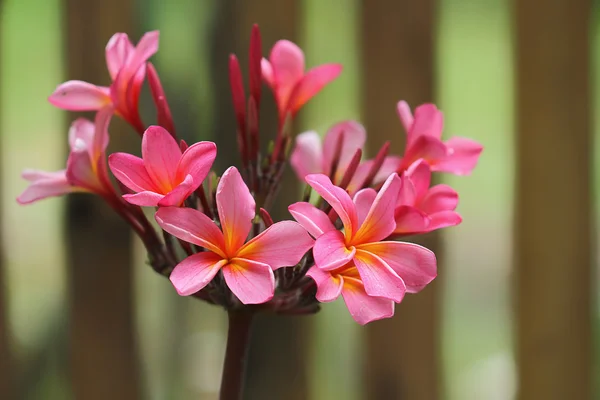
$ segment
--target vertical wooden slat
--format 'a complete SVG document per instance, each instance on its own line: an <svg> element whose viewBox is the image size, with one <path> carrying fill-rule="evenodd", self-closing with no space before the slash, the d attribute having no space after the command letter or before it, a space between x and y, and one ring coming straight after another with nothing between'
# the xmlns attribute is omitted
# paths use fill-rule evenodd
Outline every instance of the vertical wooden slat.
<svg viewBox="0 0 600 400"><path fill-rule="evenodd" d="M10 399L16 397L15 384L16 373L14 364L15 360L12 353L11 348L10 332L8 323L9 319L7 313L8 309L6 287L5 259L2 222L0 219L0 398L5 399ZM0 20L3 16L4 1L0 0ZM0 156L2 153L2 143L1 136L3 132L0 132ZM2 199L2 183L0 179L0 199ZM0 58L0 68L2 68L2 58ZM2 203L0 200L0 208Z"/></svg>
<svg viewBox="0 0 600 400"><path fill-rule="evenodd" d="M121 399L137 399L141 397L138 379L137 353L134 338L134 327L131 256L131 231L100 199L89 195L75 195L68 198L67 207L67 232L69 280L71 373L74 398L90 400ZM109 78L104 57L104 47L114 32L127 32L137 41L137 35L133 32L133 1L123 0L67 0L65 4L67 15L68 78L80 79L98 84L109 84ZM137 151L139 140L134 132L124 128L123 122L114 117L111 127L111 148L123 151Z"/></svg>
<svg viewBox="0 0 600 400"><path fill-rule="evenodd" d="M253 22L260 25L263 41L263 50L265 57L276 40L283 39L295 40L297 20L297 2L290 0L267 0L259 2L249 2L241 0L220 1L218 13L219 16L213 55L216 74L214 80L217 103L218 122L215 131L215 138L219 151L220 168L224 169L230 165L240 165L235 138L235 123L227 75L227 55L232 52L236 53L247 76L247 66L250 32ZM246 399L305 399L307 395L306 373L305 364L306 357L302 342L302 317L285 317L269 315L261 315L255 320L251 338L246 389ZM298 201L296 181L290 171L286 171L283 183L272 214L275 220L291 217L287 213L287 205L294 201ZM272 96L264 86L265 93L260 118L262 142L267 140L267 134L273 137L277 127L277 116Z"/></svg>
<svg viewBox="0 0 600 400"><path fill-rule="evenodd" d="M362 2L364 94L364 119L370 141L369 145L373 153L384 140L393 140L393 152L401 154L405 136L395 110L395 104L401 99L405 99L413 106L434 100L434 42L435 0L410 1L404 0L392 2ZM438 278L435 282L417 295L408 295L402 303L396 306L395 318L374 323L366 327L366 340L364 373L366 380L366 399L396 399L427 400L439 398L440 363L439 326L439 291L441 286ZM420 243L436 252L442 276L443 264L440 259L438 235L429 235L418 239Z"/></svg>
<svg viewBox="0 0 600 400"><path fill-rule="evenodd" d="M592 399L592 266L593 215L591 200L592 138L590 120L590 18L593 14L591 0L520 0L514 2L516 41L516 113L517 117L516 144L517 155L515 229L517 317L517 349L518 379L520 386L518 398L524 400Z"/></svg>

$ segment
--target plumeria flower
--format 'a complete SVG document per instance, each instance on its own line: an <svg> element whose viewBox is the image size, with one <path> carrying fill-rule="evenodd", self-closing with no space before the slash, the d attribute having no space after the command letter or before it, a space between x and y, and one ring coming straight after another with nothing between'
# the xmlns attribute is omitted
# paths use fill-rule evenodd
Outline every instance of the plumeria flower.
<svg viewBox="0 0 600 400"><path fill-rule="evenodd" d="M397 110L402 123L407 133L407 144L400 171L406 170L412 164L419 159L425 159L433 171L447 172L459 175L468 175L475 167L483 149L482 145L475 141L460 137L453 137L445 142L441 140L443 125L443 113L433 104L425 104L416 108L413 118L409 105L404 101L400 101L397 106Z"/></svg>
<svg viewBox="0 0 600 400"><path fill-rule="evenodd" d="M113 112L109 106L96 113L95 123L83 118L78 119L73 122L69 131L69 140L70 150L66 169L54 172L48 172L37 170L26 170L22 173L22 177L31 183L17 199L20 204L28 204L46 198L73 192L89 192L104 195L112 192L112 187L108 178L105 160L105 153L109 140L107 129Z"/></svg>
<svg viewBox="0 0 600 400"><path fill-rule="evenodd" d="M418 160L405 171L402 178L402 184L399 194L395 214L396 225L395 234L412 234L425 233L442 228L458 225L463 220L455 210L458 204L458 193L448 185L440 184L430 187L431 179L431 168L425 160Z"/></svg>
<svg viewBox="0 0 600 400"><path fill-rule="evenodd" d="M54 92L49 98L50 102L57 107L68 110L77 111L85 111L98 110L111 103L117 114L133 126L139 132L144 132L144 125L141 120L138 109L139 97L142 85L146 75L146 61L158 51L159 31L153 31L145 34L140 40L137 46L133 46L126 33L117 33L111 37L106 47L106 62L112 81L110 87L97 86L90 83L77 80L68 81L58 86Z"/></svg>
<svg viewBox="0 0 600 400"><path fill-rule="evenodd" d="M130 203L141 206L179 206L200 186L210 170L216 156L216 145L212 142L199 142L190 146L182 153L177 141L163 128L159 126L151 126L145 132L142 139L142 158L125 153L114 153L109 156L109 167L117 179L124 185L136 193L123 195L124 199Z"/></svg>
<svg viewBox="0 0 600 400"><path fill-rule="evenodd" d="M285 120L288 113L293 117L303 105L319 92L322 88L335 79L341 72L342 68L341 64L325 64L311 69L305 73L305 60L303 51L295 44L286 40L276 42L270 53L269 59L263 59L261 66L263 78L274 92L281 122Z"/></svg>
<svg viewBox="0 0 600 400"><path fill-rule="evenodd" d="M169 278L179 294L184 296L193 294L202 289L221 271L226 283L236 297L244 304L260 304L268 301L273 297L275 285L273 270L283 267L296 265L313 245L313 241L303 227L292 221L277 222L246 243L255 215L255 202L248 188L235 167L230 167L221 177L216 194L216 200L221 229L208 217L196 209L171 207L158 209L156 220L165 231L185 241L198 245L207 250L190 256L177 265Z"/></svg>
<svg viewBox="0 0 600 400"><path fill-rule="evenodd" d="M305 180L331 206L343 222L343 232L336 229L326 214L308 203L295 203L289 209L294 217L316 240L313 250L315 265L307 274L313 278L318 286L317 297L318 301L331 301L342 294L353 317L361 324L377 319L388 317L393 313L393 302L401 302L406 292L418 292L436 277L436 256L429 250L416 244L383 240L395 230L394 209L401 183L400 178L394 172L385 182L379 193L370 188L361 190L351 199L346 191L332 184L327 176L319 174L308 175Z"/></svg>
<svg viewBox="0 0 600 400"><path fill-rule="evenodd" d="M344 174L357 150L363 150L366 140L366 132L363 126L355 121L345 121L336 124L329 129L323 140L316 131L309 131L299 134L296 139L296 143L290 159L291 164L299 179L303 181L307 175L319 173L333 177L334 182L339 183L342 179ZM371 168L373 160L368 160L360 163L348 186L348 192L353 193L361 187ZM393 172L399 167L400 161L399 157L389 156L384 159L382 166L374 178L373 184L380 184ZM332 170L339 142L341 146L336 171Z"/></svg>

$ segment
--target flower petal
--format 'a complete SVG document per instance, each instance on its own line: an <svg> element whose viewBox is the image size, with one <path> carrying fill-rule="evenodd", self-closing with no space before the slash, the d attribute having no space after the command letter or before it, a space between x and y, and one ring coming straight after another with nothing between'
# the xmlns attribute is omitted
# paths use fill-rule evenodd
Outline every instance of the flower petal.
<svg viewBox="0 0 600 400"><path fill-rule="evenodd" d="M59 108L74 111L87 111L98 110L111 103L110 92L108 88L96 86L86 82L75 80L70 80L58 86L48 99L50 103Z"/></svg>
<svg viewBox="0 0 600 400"><path fill-rule="evenodd" d="M110 39L106 47L105 51L107 66L112 80L114 80L119 72L123 67L130 53L132 52L134 48L126 33L115 33Z"/></svg>
<svg viewBox="0 0 600 400"><path fill-rule="evenodd" d="M203 141L192 145L185 150L178 164L177 171L177 181L189 175L192 176L195 183L199 186L205 179L212 166L217 154L217 149L215 143L211 142Z"/></svg>
<svg viewBox="0 0 600 400"><path fill-rule="evenodd" d="M358 226L362 225L370 210L377 196L377 193L374 189L368 188L360 190L356 193L353 199L357 212L358 222Z"/></svg>
<svg viewBox="0 0 600 400"><path fill-rule="evenodd" d="M434 171L449 172L458 175L466 175L470 174L477 164L480 155L483 149L483 146L477 142L466 138L454 137L445 142L448 149L448 156L433 167Z"/></svg>
<svg viewBox="0 0 600 400"><path fill-rule="evenodd" d="M159 41L159 31L152 31L144 34L135 47L128 55L125 63L115 79L116 85L114 85L122 89L120 90L125 90L129 82L144 63L158 51Z"/></svg>
<svg viewBox="0 0 600 400"><path fill-rule="evenodd" d="M22 174L23 178L31 182L27 188L17 197L17 202L22 205L33 203L33 202L50 197L58 196L72 192L74 189L67 180L66 175L66 170L64 170L53 172L49 172L34 170L25 170Z"/></svg>
<svg viewBox="0 0 600 400"><path fill-rule="evenodd" d="M376 185L383 182L393 173L397 171L400 166L402 162L402 158L395 156L387 156L384 160L379 170L373 179L373 184Z"/></svg>
<svg viewBox="0 0 600 400"><path fill-rule="evenodd" d="M288 105L288 109L294 114L305 104L328 84L336 78L338 77L342 70L342 66L339 64L326 64L314 68L308 71L298 83L291 94Z"/></svg>
<svg viewBox="0 0 600 400"><path fill-rule="evenodd" d="M141 206L150 207L154 207L158 206L158 204L165 196L161 194L151 191L143 191L133 194L125 194L122 196L124 200L131 204Z"/></svg>
<svg viewBox="0 0 600 400"><path fill-rule="evenodd" d="M419 159L412 164L406 171L406 175L410 180L414 186L415 201L417 201L423 197L427 192L429 188L431 181L431 168L427 162L423 159Z"/></svg>
<svg viewBox="0 0 600 400"><path fill-rule="evenodd" d="M318 237L313 248L313 253L316 265L323 270L327 271L336 269L348 263L354 256L356 251L354 247L348 249L345 244L344 240L344 236L340 231L334 230L336 231L330 231Z"/></svg>
<svg viewBox="0 0 600 400"><path fill-rule="evenodd" d="M78 118L72 122L68 132L68 136L69 146L71 151L87 149L92 149L95 133L95 125L90 121L84 118Z"/></svg>
<svg viewBox="0 0 600 400"><path fill-rule="evenodd" d="M144 162L141 158L125 153L113 153L108 158L109 167L117 179L123 184L130 189L137 192L145 191L160 192L150 177L145 167Z"/></svg>
<svg viewBox="0 0 600 400"><path fill-rule="evenodd" d="M237 298L244 304L260 304L271 300L274 295L275 281L273 272L269 266L265 264L251 260L239 258L233 258L230 263L223 268L223 275L228 286Z"/></svg>
<svg viewBox="0 0 600 400"><path fill-rule="evenodd" d="M280 106L280 109L285 108L288 103L289 97L296 84L300 81L304 74L305 67L304 54L302 50L295 44L287 40L280 40L275 43L272 49L269 57L269 61L271 65L277 93L277 101Z"/></svg>
<svg viewBox="0 0 600 400"><path fill-rule="evenodd" d="M404 235L428 232L431 224L431 220L429 216L422 211L412 206L400 206L396 208L395 215L396 227L394 231L395 234L404 234Z"/></svg>
<svg viewBox="0 0 600 400"><path fill-rule="evenodd" d="M323 170L323 156L322 152L321 139L318 133L314 131L300 133L296 138L296 143L293 151L291 155L290 162L299 179L304 181L305 175L317 173L329 173Z"/></svg>
<svg viewBox="0 0 600 400"><path fill-rule="evenodd" d="M443 211L434 213L429 216L431 221L427 231L431 231L444 228L458 225L462 222L462 218L457 212L453 211Z"/></svg>
<svg viewBox="0 0 600 400"><path fill-rule="evenodd" d="M147 171L156 186L163 195L171 191L176 177L179 161L182 156L179 146L175 139L163 128L159 126L151 126L145 132L142 139L142 157Z"/></svg>
<svg viewBox="0 0 600 400"><path fill-rule="evenodd" d="M407 141L412 142L421 136L429 136L437 139L441 139L443 127L443 113L433 104L429 103L418 106L415 110L414 115L414 120Z"/></svg>
<svg viewBox="0 0 600 400"><path fill-rule="evenodd" d="M261 71L263 79L266 83L267 85L273 89L275 88L275 80L274 76L273 69L270 62L266 59L264 57L261 61Z"/></svg>
<svg viewBox="0 0 600 400"><path fill-rule="evenodd" d="M292 221L282 221L274 224L240 248L236 256L269 265L274 270L283 267L296 265L313 245L314 241L300 224Z"/></svg>
<svg viewBox="0 0 600 400"><path fill-rule="evenodd" d="M407 137L410 133L414 120L410 107L407 102L403 100L397 103L397 112L405 130Z"/></svg>
<svg viewBox="0 0 600 400"><path fill-rule="evenodd" d="M357 268L364 286L366 293L372 296L383 297L393 300L398 303L402 301L406 291L406 286L402 278L397 275L394 271L383 259L372 253L361 249L356 251L354 262Z"/></svg>
<svg viewBox="0 0 600 400"><path fill-rule="evenodd" d="M200 252L186 258L175 267L169 278L180 296L185 296L192 295L205 287L215 276L218 272L228 261L223 259L218 255L211 252Z"/></svg>
<svg viewBox="0 0 600 400"><path fill-rule="evenodd" d="M343 134L341 152L337 171L345 171L356 151L363 148L366 140L366 131L362 125L355 121L343 121L330 128L325 137L323 147L323 162L324 170L321 172L329 176L334 158L338 141Z"/></svg>
<svg viewBox="0 0 600 400"><path fill-rule="evenodd" d="M187 175L183 182L182 182L166 195L158 202L158 206L162 207L181 206L184 202L195 190L200 185L196 183L191 175Z"/></svg>
<svg viewBox="0 0 600 400"><path fill-rule="evenodd" d="M368 213L355 236L352 239L352 244L356 244L382 240L391 234L395 230L394 212L401 183L400 179L395 172L387 179L374 201Z"/></svg>
<svg viewBox="0 0 600 400"><path fill-rule="evenodd" d="M394 270L397 275L401 277L405 284L407 292L412 293L418 292L422 289L436 277L437 273L436 258L434 253L426 248L417 244L402 242L379 242L359 246L361 250L357 250L357 254L364 252L377 255L381 259Z"/></svg>
<svg viewBox="0 0 600 400"><path fill-rule="evenodd" d="M99 179L97 172L91 162L87 149L83 148L70 152L67 162L66 175L68 181L73 186L84 188L96 193L100 193L104 191L103 186Z"/></svg>
<svg viewBox="0 0 600 400"><path fill-rule="evenodd" d="M228 254L235 254L242 245L244 244L252 226L252 220L255 215L255 201L237 169L234 167L229 167L225 172L221 178L217 188L216 201L221 225Z"/></svg>
<svg viewBox="0 0 600 400"><path fill-rule="evenodd" d="M424 159L432 168L434 170L433 166L446 159L447 155L447 149L445 144L440 140L431 136L419 136L415 141L410 144L406 151L402 161L401 169L405 170L412 164L419 159Z"/></svg>
<svg viewBox="0 0 600 400"><path fill-rule="evenodd" d="M109 143L108 127L112 118L114 110L113 110L112 106L106 106L97 112L94 121L94 130L93 141L90 150L90 157L96 164L100 162L104 165L105 152Z"/></svg>
<svg viewBox="0 0 600 400"><path fill-rule="evenodd" d="M358 228L357 217L354 204L346 191L334 185L326 175L320 174L311 174L306 176L305 181L326 201L330 204L343 222L347 237L352 237Z"/></svg>
<svg viewBox="0 0 600 400"><path fill-rule="evenodd" d="M385 318L391 318L394 314L394 301L384 298L371 296L366 293L362 284L359 280L353 279L345 279L342 291L342 295L349 311L354 320L363 325L373 321Z"/></svg>
<svg viewBox="0 0 600 400"><path fill-rule="evenodd" d="M305 202L298 202L289 206L288 209L295 220L315 238L317 238L326 232L334 230L337 230L327 215L321 210L309 203Z"/></svg>
<svg viewBox="0 0 600 400"><path fill-rule="evenodd" d="M334 275L315 266L312 266L305 275L310 277L315 281L317 288L316 299L320 302L330 302L336 300L341 293L344 284L344 280L342 276L337 274Z"/></svg>
<svg viewBox="0 0 600 400"><path fill-rule="evenodd" d="M442 211L454 211L458 204L458 193L448 185L440 184L430 188L425 195L419 202L419 209L428 214L431 214Z"/></svg>
<svg viewBox="0 0 600 400"><path fill-rule="evenodd" d="M176 237L187 242L195 244L216 253L225 259L223 234L212 220L200 211L191 208L163 207L156 212L155 218L161 228Z"/></svg>

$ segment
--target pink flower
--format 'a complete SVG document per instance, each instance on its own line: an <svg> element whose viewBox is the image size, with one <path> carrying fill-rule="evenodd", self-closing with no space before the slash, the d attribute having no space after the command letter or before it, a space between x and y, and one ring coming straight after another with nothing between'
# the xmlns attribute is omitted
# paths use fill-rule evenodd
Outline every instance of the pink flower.
<svg viewBox="0 0 600 400"><path fill-rule="evenodd" d="M291 164L299 179L303 181L308 174L316 174L333 175L333 182L340 183L356 151L363 149L366 139L366 132L362 125L354 121L345 121L336 124L329 129L323 141L317 132L313 131L304 132L297 136L295 146L290 159ZM361 162L348 186L348 192L353 193L361 187L371 168L373 160ZM373 184L381 183L392 173L397 169L400 163L400 159L396 157L386 157L381 168L374 178ZM341 139L341 150L336 170L331 174L337 149Z"/></svg>
<svg viewBox="0 0 600 400"><path fill-rule="evenodd" d="M317 299L324 302L335 300L341 293L353 318L361 324L393 315L393 302L401 302L406 292L418 292L437 276L435 255L424 247L411 243L384 241L395 229L394 208L401 182L399 176L394 173L387 179L379 193L372 189L362 189L351 199L347 192L333 185L326 176L318 174L306 176L306 180L338 214L344 226L343 233L337 230L324 212L308 203L296 203L288 208L294 217L316 240L313 250L315 265L307 274L314 279L318 287Z"/></svg>
<svg viewBox="0 0 600 400"><path fill-rule="evenodd" d="M400 101L397 106L399 116L407 133L407 144L400 171L405 170L418 159L425 159L433 171L448 172L458 175L468 175L473 170L483 149L482 145L472 140L455 136L445 142L441 140L443 125L443 113L433 104L425 104L416 108L414 118L406 101Z"/></svg>
<svg viewBox="0 0 600 400"><path fill-rule="evenodd" d="M280 116L280 122L284 121L288 113L293 117L303 105L319 92L322 88L335 79L341 72L342 68L341 64L324 64L305 72L305 61L303 51L295 44L286 40L276 42L270 53L269 60L263 59L261 66L263 78L274 92Z"/></svg>
<svg viewBox="0 0 600 400"><path fill-rule="evenodd" d="M207 250L190 256L177 265L169 278L179 294L184 296L193 294L205 287L215 276L221 270L228 287L243 304L257 304L267 302L273 297L275 284L273 270L283 267L296 265L313 244L313 240L299 224L289 221L275 223L257 236L245 242L252 227L255 214L255 202L236 168L231 166L222 176L217 189L216 200L221 229L209 218L199 211L189 208L160 208L156 214L156 220L164 230L181 239L205 248Z"/></svg>
<svg viewBox="0 0 600 400"><path fill-rule="evenodd" d="M458 213L454 211L458 204L458 193L447 185L441 184L430 187L431 179L431 167L423 160L418 160L404 172L395 213L396 227L394 234L414 234L430 232L442 228L460 224L462 219Z"/></svg>
<svg viewBox="0 0 600 400"><path fill-rule="evenodd" d="M127 187L137 193L123 195L124 199L130 203L141 206L179 206L199 187L207 175L216 157L216 145L212 142L199 142L188 147L183 153L175 139L164 128L157 126L151 126L145 132L142 139L142 158L125 153L115 153L109 156L109 167L117 179Z"/></svg>
<svg viewBox="0 0 600 400"><path fill-rule="evenodd" d="M139 95L146 73L146 61L157 52L159 35L158 31L145 33L135 48L125 33L118 33L112 36L106 47L106 57L107 65L112 81L110 87L97 86L86 82L75 80L68 81L58 86L54 92L49 98L50 102L57 107L68 110L77 111L99 110L107 105L112 104L117 114L133 126L138 132L143 132L144 126L140 118L138 108Z"/></svg>
<svg viewBox="0 0 600 400"><path fill-rule="evenodd" d="M72 192L89 192L104 195L112 191L105 164L105 153L109 139L107 130L112 114L112 110L109 106L96 113L95 123L82 118L76 120L72 123L69 133L70 152L66 169L54 172L48 172L36 170L25 170L21 176L31 183L17 199L20 204L28 204L49 197L58 196Z"/></svg>

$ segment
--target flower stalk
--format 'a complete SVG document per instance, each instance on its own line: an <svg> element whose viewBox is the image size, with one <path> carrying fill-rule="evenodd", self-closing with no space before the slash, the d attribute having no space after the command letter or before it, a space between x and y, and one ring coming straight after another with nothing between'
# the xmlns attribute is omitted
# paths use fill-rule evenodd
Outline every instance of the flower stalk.
<svg viewBox="0 0 600 400"><path fill-rule="evenodd" d="M230 310L228 313L228 325L227 342L221 382L220 391L220 400L241 400L242 398L244 385L249 343L251 331L251 327L254 314L250 311Z"/></svg>

